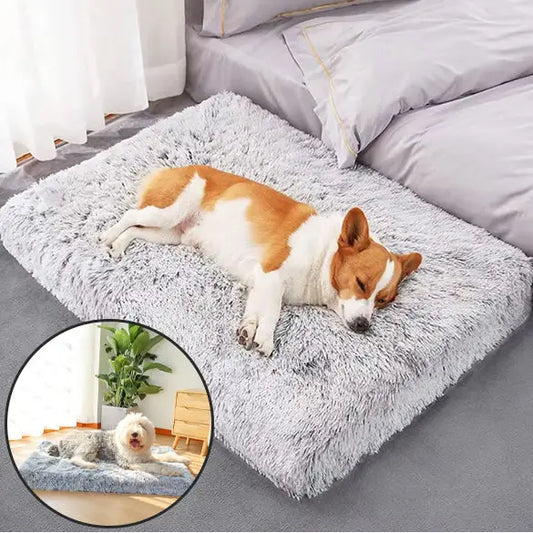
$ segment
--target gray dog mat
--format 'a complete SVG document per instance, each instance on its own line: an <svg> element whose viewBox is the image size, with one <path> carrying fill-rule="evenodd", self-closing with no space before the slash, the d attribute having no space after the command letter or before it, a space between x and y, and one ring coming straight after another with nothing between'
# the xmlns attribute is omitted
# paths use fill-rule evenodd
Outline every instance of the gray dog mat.
<svg viewBox="0 0 533 533"><path fill-rule="evenodd" d="M360 165L350 171L337 169L334 154L319 140L301 132L240 96L221 94L161 122L85 162L50 177L9 201L0 212L0 232L5 246L35 278L81 319L118 318L137 320L159 330L176 340L197 362L207 381L214 402L216 435L248 463L294 497L313 496L325 491L335 479L345 476L367 454L376 452L387 439L405 426L525 320L530 308L532 273L531 264L522 252L426 203L401 186ZM375 314L371 330L363 336L348 331L331 311L314 307L284 307L276 335L276 349L271 359L243 350L235 340L235 331L244 309L244 288L193 249L135 242L120 261L112 261L97 242L98 235L134 204L140 178L157 166L185 166L192 163L209 165L266 183L302 201L312 203L319 211L346 210L357 204L366 211L372 231L396 253L419 251L425 256L421 268L401 286L399 296L392 306Z"/></svg>
<svg viewBox="0 0 533 533"><path fill-rule="evenodd" d="M32 490L97 492L106 493L137 494L168 496L182 496L195 480L188 470L183 476L159 476L143 472L123 469L113 462L98 462L96 469L85 469L75 465L65 459L49 455L47 451L52 443L48 441L42 441L37 448L19 468L20 474ZM171 451L171 447L161 446L153 446L154 454Z"/></svg>

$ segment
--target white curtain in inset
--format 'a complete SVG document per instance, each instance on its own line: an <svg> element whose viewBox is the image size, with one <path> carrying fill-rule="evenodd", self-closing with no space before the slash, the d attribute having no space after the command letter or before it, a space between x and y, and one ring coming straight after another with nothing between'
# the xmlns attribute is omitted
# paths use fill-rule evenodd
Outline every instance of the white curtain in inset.
<svg viewBox="0 0 533 533"><path fill-rule="evenodd" d="M52 159L55 155L55 138L75 143L85 143L88 130L96 130L104 127L104 115L111 113L126 113L146 108L148 100L181 94L185 80L184 0L0 0L0 173L15 169L17 155L29 152L39 159Z"/></svg>
<svg viewBox="0 0 533 533"><path fill-rule="evenodd" d="M95 375L98 371L99 351L99 331L95 324L86 324L74 328L60 334L43 345L29 360L23 368L16 381L8 404L7 417L8 439L15 440L27 436L41 436L45 430L56 430L62 427L75 427L78 422L97 422L98 392L98 381Z"/></svg>

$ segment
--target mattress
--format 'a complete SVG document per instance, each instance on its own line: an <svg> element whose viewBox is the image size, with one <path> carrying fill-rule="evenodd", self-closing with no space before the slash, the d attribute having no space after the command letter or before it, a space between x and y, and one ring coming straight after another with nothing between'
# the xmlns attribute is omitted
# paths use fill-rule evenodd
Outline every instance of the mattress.
<svg viewBox="0 0 533 533"><path fill-rule="evenodd" d="M467 221L485 228L494 235L533 256L533 149L533 76L527 76L475 94L444 103L401 114L364 150L360 152L358 160L378 170L386 176L405 185L430 202ZM294 127L321 138L322 126L315 112L316 102L306 87L303 74L286 45L283 33L308 19L325 21L331 14L315 14L263 25L247 32L224 39L200 37L192 26L188 30L188 91L197 102L225 90L248 96L263 107L285 119ZM349 6L335 11L335 18L350 17L359 10L380 10L387 6Z"/></svg>

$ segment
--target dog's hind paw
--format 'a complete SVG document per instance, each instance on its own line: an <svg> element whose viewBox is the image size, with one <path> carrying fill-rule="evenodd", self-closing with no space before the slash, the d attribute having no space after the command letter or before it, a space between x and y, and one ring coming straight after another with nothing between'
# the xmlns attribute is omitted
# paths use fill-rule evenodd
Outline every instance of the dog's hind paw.
<svg viewBox="0 0 533 533"><path fill-rule="evenodd" d="M121 259L124 255L124 250L123 250L119 248L112 247L108 249L108 253L110 257L116 260Z"/></svg>
<svg viewBox="0 0 533 533"><path fill-rule="evenodd" d="M116 239L108 250L108 254L114 259L119 259L123 257L128 246L131 241L121 236Z"/></svg>
<svg viewBox="0 0 533 533"><path fill-rule="evenodd" d="M109 229L102 232L98 237L98 242L108 247L110 247L115 239L111 232L111 228L109 228Z"/></svg>
<svg viewBox="0 0 533 533"><path fill-rule="evenodd" d="M73 456L69 461L73 464L81 468L88 469L95 469L97 468L97 464L93 462L87 461L82 458L78 456Z"/></svg>

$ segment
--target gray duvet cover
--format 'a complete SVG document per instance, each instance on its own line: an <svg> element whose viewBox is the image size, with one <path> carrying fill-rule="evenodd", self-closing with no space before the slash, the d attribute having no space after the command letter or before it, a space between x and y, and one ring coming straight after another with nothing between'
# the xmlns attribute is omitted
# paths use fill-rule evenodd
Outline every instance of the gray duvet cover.
<svg viewBox="0 0 533 533"><path fill-rule="evenodd" d="M301 71L292 58L284 42L282 31L295 22L291 20L261 26L252 30L222 39L201 36L194 27L187 26L187 90L194 100L201 101L220 92L228 91L247 96L262 107L289 121L292 125L317 137L320 137L321 127L320 122L313 110L314 104L313 98L303 83Z"/></svg>
<svg viewBox="0 0 533 533"><path fill-rule="evenodd" d="M525 251L529 256L533 256L533 75L448 103L429 107L399 115L360 157L362 161L408 187L428 201L467 221L487 229L493 234Z"/></svg>
<svg viewBox="0 0 533 533"><path fill-rule="evenodd" d="M293 26L284 32L286 42L303 73L305 82L315 101L315 111L322 124L322 138L336 153L340 166L352 165L361 150L361 160L392 178L405 184L426 199L468 221L484 227L497 236L533 255L533 75L533 9L531 0L444 2L440 0L412 0L369 6L342 16L322 16Z"/></svg>

